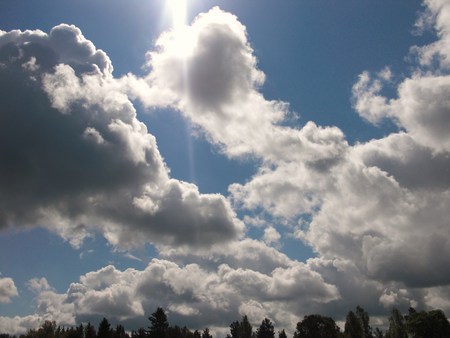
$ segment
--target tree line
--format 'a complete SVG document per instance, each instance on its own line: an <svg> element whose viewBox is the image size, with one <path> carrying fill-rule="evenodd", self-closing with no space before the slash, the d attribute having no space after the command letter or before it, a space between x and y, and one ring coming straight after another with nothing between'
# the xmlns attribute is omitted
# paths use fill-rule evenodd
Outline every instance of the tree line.
<svg viewBox="0 0 450 338"><path fill-rule="evenodd" d="M358 305L354 311L348 311L343 332L331 317L315 314L307 315L297 323L293 338L450 338L450 324L442 310L418 311L411 307L406 315L402 315L398 309L394 308L389 318L389 326L385 332L377 328L373 329L370 325L370 318L367 312ZM150 324L147 329L141 328L136 331L127 332L120 323L114 329L106 318L100 322L97 329L90 323L72 327L60 327L53 321L46 321L37 329L31 329L25 334L14 336L7 334L0 334L0 338L213 338L208 328L192 331L186 327L170 326L164 309L158 308L149 318ZM263 319L259 327L254 330L245 314L240 321L235 321L230 324L230 332L225 338L288 338L285 329L276 332L272 321L267 318Z"/></svg>

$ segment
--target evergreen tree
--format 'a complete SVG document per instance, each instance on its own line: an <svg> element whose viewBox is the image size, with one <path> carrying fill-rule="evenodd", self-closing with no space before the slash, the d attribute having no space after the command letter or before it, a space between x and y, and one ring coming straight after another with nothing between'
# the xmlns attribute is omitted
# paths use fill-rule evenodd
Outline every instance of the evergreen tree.
<svg viewBox="0 0 450 338"><path fill-rule="evenodd" d="M202 333L201 338L213 338L208 328L207 329L206 327Z"/></svg>
<svg viewBox="0 0 450 338"><path fill-rule="evenodd" d="M297 324L296 331L294 334L294 338L338 338L340 333L340 329L332 318L315 314L305 316L303 320Z"/></svg>
<svg viewBox="0 0 450 338"><path fill-rule="evenodd" d="M230 323L230 330L231 338L240 338L240 323L237 321Z"/></svg>
<svg viewBox="0 0 450 338"><path fill-rule="evenodd" d="M278 338L287 338L287 336L284 329L281 331L279 331Z"/></svg>
<svg viewBox="0 0 450 338"><path fill-rule="evenodd" d="M100 338L112 338L112 332L109 321L105 318L103 318L99 325L97 337Z"/></svg>
<svg viewBox="0 0 450 338"><path fill-rule="evenodd" d="M82 324L79 325L81 326L76 327L72 327L66 331L65 338L84 338L84 328Z"/></svg>
<svg viewBox="0 0 450 338"><path fill-rule="evenodd" d="M138 329L138 331L134 331L132 332L132 336L130 337L135 338L146 338L147 336L146 332L143 328L139 328L141 329Z"/></svg>
<svg viewBox="0 0 450 338"><path fill-rule="evenodd" d="M184 338L193 338L193 334L185 325L181 330L181 337Z"/></svg>
<svg viewBox="0 0 450 338"><path fill-rule="evenodd" d="M55 336L56 327L56 323L57 322L53 321L46 320L41 326L38 330L36 336L39 338L54 338Z"/></svg>
<svg viewBox="0 0 450 338"><path fill-rule="evenodd" d="M164 310L160 307L158 307L156 311L148 318L150 320L151 324L148 331L150 338L166 338L166 333L169 326L168 320Z"/></svg>
<svg viewBox="0 0 450 338"><path fill-rule="evenodd" d="M240 327L240 333L239 338L252 338L253 330L252 331L252 326L249 321L247 316L245 315L244 315L239 325Z"/></svg>
<svg viewBox="0 0 450 338"><path fill-rule="evenodd" d="M122 325L118 324L116 327L116 328L113 333L113 338L127 338L128 336L125 331L124 327Z"/></svg>
<svg viewBox="0 0 450 338"><path fill-rule="evenodd" d="M96 338L97 336L96 331L93 325L92 326L90 322L88 322L85 328L84 333L84 337L87 338Z"/></svg>
<svg viewBox="0 0 450 338"><path fill-rule="evenodd" d="M273 325L271 321L267 318L265 318L262 322L260 326L257 330L256 334L257 338L274 338L275 336L274 326Z"/></svg>
<svg viewBox="0 0 450 338"><path fill-rule="evenodd" d="M377 338L384 338L384 335L382 331L378 328L376 328L374 332L374 337Z"/></svg>

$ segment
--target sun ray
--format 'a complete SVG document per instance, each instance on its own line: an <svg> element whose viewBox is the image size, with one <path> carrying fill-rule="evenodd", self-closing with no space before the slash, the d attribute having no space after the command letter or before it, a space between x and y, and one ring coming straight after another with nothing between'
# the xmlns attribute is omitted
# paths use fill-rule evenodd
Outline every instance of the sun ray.
<svg viewBox="0 0 450 338"><path fill-rule="evenodd" d="M167 0L170 10L172 17L172 25L174 29L178 29L185 25L186 24L187 8L187 0Z"/></svg>

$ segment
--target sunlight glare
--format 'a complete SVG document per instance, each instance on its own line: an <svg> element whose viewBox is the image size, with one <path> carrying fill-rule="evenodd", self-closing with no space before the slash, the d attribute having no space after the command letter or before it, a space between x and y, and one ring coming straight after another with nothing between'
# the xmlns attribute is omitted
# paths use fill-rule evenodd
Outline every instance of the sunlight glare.
<svg viewBox="0 0 450 338"><path fill-rule="evenodd" d="M187 0L167 0L168 2L169 8L172 15L172 24L174 29L178 29L185 25L186 21L187 11Z"/></svg>

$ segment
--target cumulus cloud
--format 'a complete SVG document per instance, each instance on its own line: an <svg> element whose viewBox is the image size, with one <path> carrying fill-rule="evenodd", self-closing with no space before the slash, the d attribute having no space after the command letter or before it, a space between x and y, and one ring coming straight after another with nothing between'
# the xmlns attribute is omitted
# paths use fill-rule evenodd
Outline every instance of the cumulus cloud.
<svg viewBox="0 0 450 338"><path fill-rule="evenodd" d="M281 238L281 236L279 232L272 226L268 226L264 231L263 240L266 244L270 245L271 244L279 245L280 244L279 242Z"/></svg>
<svg viewBox="0 0 450 338"><path fill-rule="evenodd" d="M373 77L367 72L362 73L353 88L354 107L361 117L377 125L382 119L392 119L403 132L395 133L387 137L352 146L347 143L342 132L336 127L321 127L309 122L299 129L282 126L287 110L286 103L265 100L258 90L264 78L259 70L247 39L245 27L237 21L235 17L216 8L200 16L184 31L175 30L159 39L157 51L150 53L149 64L152 70L146 80L151 85L170 89L170 104L176 107L196 125L229 156L253 155L262 160L262 167L246 184L232 184L229 189L235 207L256 210L260 208L272 216L297 220L306 214L312 219L308 227L296 231L297 236L308 243L322 259L339 258L352 261L365 279L385 283L403 283L410 287L423 287L450 283L448 275L442 267L448 265L449 241L448 222L444 216L449 204L449 190L447 185L449 112L448 95L449 84L445 69L448 26L443 19L448 11L448 4L441 1L428 1L427 5L435 17L439 41L435 44L423 47L421 61L426 60L427 50L441 60L441 68L432 72L422 70L423 61L412 75L397 85L397 98L388 98L382 95L383 85L392 81L393 75L389 68L385 68ZM180 56L176 53L182 34L186 34L187 53ZM214 75L203 82L189 79L202 79L205 71ZM212 57L225 54L232 49L234 58ZM372 293L379 299L381 290ZM171 67L178 70L169 76ZM423 172L410 169L424 167ZM197 66L205 63L205 69Z"/></svg>
<svg viewBox="0 0 450 338"><path fill-rule="evenodd" d="M327 193L320 210L314 217L310 227L305 236L317 251L326 257L334 255L351 259L361 265L361 269L370 278L385 282L394 281L410 287L433 287L450 283L449 275L442 268L450 263L446 258L450 250L450 232L445 214L450 205L450 188L448 179L450 110L449 95L450 85L448 71L449 26L446 20L450 9L449 3L442 1L426 1L428 15L434 18L438 39L435 43L415 49L420 55L420 62L413 74L397 84L397 96L389 99L381 94L382 87L389 78L380 74L373 77L366 72L362 73L353 88L354 107L363 118L375 124L386 118L392 119L401 131L383 138L354 146L350 152L349 161L335 172L335 178L339 189ZM379 300L384 304L395 304L403 293L401 285L394 291L385 292ZM431 67L432 59L439 62L437 67Z"/></svg>
<svg viewBox="0 0 450 338"><path fill-rule="evenodd" d="M245 184L232 184L229 189L235 206L253 210L261 208L273 216L293 219L308 213L312 220L308 228L297 232L298 236L307 243L323 258L339 257L352 260L366 278L384 282L395 281L405 283L410 286L431 286L449 282L448 276L441 267L450 263L438 252L448 252L449 235L445 212L449 204L446 182L448 121L448 83L446 75L416 72L398 85L398 97L390 100L381 94L383 85L393 78L388 67L379 72L374 79L367 72L361 75L353 90L355 107L361 116L376 124L384 118L392 119L406 132L354 146L348 145L342 132L335 127L320 127L309 121L301 130L280 125L286 113L286 103L267 101L257 90L264 76L254 77L259 71L247 41L245 28L231 15L216 8L198 17L186 32L172 31L159 40L160 49L150 54L151 73L146 80L170 89L173 105L192 120L201 130L229 156L238 156L247 153L262 159L263 164L258 173ZM196 67L197 63L206 64L209 74L218 74L208 80L235 78L216 86L206 80L208 93L196 88L201 85L188 79L201 77L202 68ZM187 42L189 53L178 58L175 52L181 34L188 34ZM234 55L240 55L241 59L209 57L206 63L205 56L222 50L225 56L225 49L234 49ZM183 70L167 79L162 74L167 74L169 65L189 72L189 76L183 77ZM426 168L423 175L410 169L412 165ZM445 37L446 29L438 25L440 41ZM214 34L201 31L208 26ZM247 74L246 82L240 78L241 74ZM446 7L442 5L438 11L445 11ZM221 69L227 69L227 74L220 73ZM413 245L420 240L420 247ZM224 94L216 96L216 90Z"/></svg>
<svg viewBox="0 0 450 338"><path fill-rule="evenodd" d="M22 316L8 317L0 316L0 327L2 330L2 332L6 332L13 335L17 335L26 333L30 329L34 329L39 326L41 318L36 314L27 316L20 317Z"/></svg>
<svg viewBox="0 0 450 338"><path fill-rule="evenodd" d="M2 90L1 109L0 157L3 164L0 169L1 203L0 226L43 225L57 232L77 247L93 231L99 231L114 245L126 247L158 242L168 244L206 246L236 238L242 233L243 227L224 197L216 194L201 194L196 186L170 178L168 170L159 152L154 136L148 133L146 126L137 119L135 108L124 92L121 82L112 76L112 66L108 57L83 36L78 28L62 24L53 28L49 34L38 31L22 31L0 32L0 86Z"/></svg>
<svg viewBox="0 0 450 338"><path fill-rule="evenodd" d="M0 303L10 303L12 297L18 296L18 291L12 278L4 277L0 277Z"/></svg>
<svg viewBox="0 0 450 338"><path fill-rule="evenodd" d="M444 75L417 75L407 79L398 86L398 98L389 100L378 93L382 89L378 79L372 80L368 73L363 73L353 88L353 94L356 100L355 108L361 116L371 122L376 123L386 117L392 118L400 127L405 129L417 142L438 152L450 152L450 143L448 134L450 105L449 101L450 75Z"/></svg>
<svg viewBox="0 0 450 338"><path fill-rule="evenodd" d="M305 313L306 309L299 305L306 298L310 304L326 303L339 298L339 292L333 285L326 283L318 273L310 270L304 263L292 262L290 267L284 268L278 267L268 274L249 269L233 268L226 264L218 264L215 269L205 270L197 264L189 264L182 266L167 260L153 259L144 270L128 269L121 271L112 266L108 266L81 276L79 282L71 284L66 293L58 294L42 280L35 279L30 284L44 286L35 288L38 293L36 298L37 313L41 319L52 319L71 326L81 318L86 319L102 316L106 313L113 319L124 321L141 318L141 325L145 325L145 316L154 311L157 306L162 306L169 311L169 317L176 322L188 323L190 327L197 328L205 325L226 328L247 305L257 303L275 318L278 310L272 304L279 303L289 307L289 312L300 315ZM287 322L280 317L279 324L292 326L296 323ZM255 317L255 322L262 319Z"/></svg>
<svg viewBox="0 0 450 338"><path fill-rule="evenodd" d="M158 89L162 93L169 91L168 98L167 103L177 108L196 125L201 129L210 141L222 147L223 151L230 156L239 156L253 152L255 147L263 151L271 144L263 137L266 130L272 128L272 124L282 120L287 108L286 104L278 101L266 101L257 89L263 82L264 74L256 68L256 59L248 42L246 30L236 17L215 7L208 12L199 15L191 25L165 33L157 41L157 50L150 52L148 64L151 70L146 79L149 87ZM139 96L145 103L147 97L152 97L150 92Z"/></svg>
<svg viewBox="0 0 450 338"><path fill-rule="evenodd" d="M160 256L165 259L183 264L189 262L197 264L208 270L213 270L217 269L218 264L225 264L233 268L240 268L258 271L265 274L269 274L278 267L286 268L291 266L293 262L288 256L258 240L247 238L240 241L231 242L225 245L213 247L207 250L193 251L191 250L187 251L179 248L167 247L158 247Z"/></svg>
<svg viewBox="0 0 450 338"><path fill-rule="evenodd" d="M414 52L418 53L421 65L425 66L429 66L435 61L437 61L440 69L444 69L448 70L450 67L450 14L449 4L444 0L424 0L427 9L418 20L417 26L422 29L433 26L439 37L439 39L433 43L428 45L419 47L417 46L413 47Z"/></svg>
<svg viewBox="0 0 450 338"><path fill-rule="evenodd" d="M78 283L72 283L66 293L58 294L40 279L28 284L38 292L37 301L40 316L55 316L67 324L107 312L124 322L139 318L161 306L170 310L170 318L184 322L195 328L206 325L225 328L238 314L247 314L255 323L268 316L282 327L293 327L303 314L319 312L342 317L358 302L371 313L382 314L387 306L436 306L447 309L449 277L446 267L450 266L450 234L447 215L450 204L449 155L450 149L449 134L448 15L450 6L442 0L425 1L439 36L435 44L416 48L420 61L413 73L398 83L396 97L383 97L382 88L393 76L387 67L374 76L364 71L353 88L353 104L361 117L376 125L384 119L392 119L400 130L385 137L354 145L348 144L342 131L335 127L323 127L308 121L301 129L283 125L289 106L283 102L266 100L258 90L265 80L247 38L246 28L233 15L216 8L197 17L191 25L164 33L148 56L149 74L142 78L130 74L120 79L113 78L111 62L72 26L56 26L49 35L38 31L0 33L0 87L7 93L1 100L11 110L2 110L0 141L0 155L6 164L0 168L1 224L47 224L77 245L94 229L101 231L110 243L127 247L149 241L155 243L161 259L153 259L144 270L129 269L121 271L111 265L81 276ZM269 245L281 240L275 227L267 224L263 242L247 238L235 241L244 230L225 196L201 194L195 185L171 179L153 137L138 120L130 99L140 99L148 107L169 106L177 109L228 157L252 156L260 161L261 167L246 183L229 185L230 198L235 208L259 211L286 222L297 238L310 246L318 256L304 263L296 262ZM5 326L20 320L1 318ZM60 50L65 40L71 53ZM30 100L18 100L18 92Z"/></svg>
<svg viewBox="0 0 450 338"><path fill-rule="evenodd" d="M49 285L49 284L46 278L42 277L43 278L34 278L28 281L27 284L28 289L38 294L44 291L50 291L54 289Z"/></svg>
<svg viewBox="0 0 450 338"><path fill-rule="evenodd" d="M300 129L282 126L289 106L285 103L266 100L258 90L264 79L248 42L245 28L235 17L216 8L196 18L191 26L164 34L158 42L158 49L149 54L150 73L145 80L149 86L165 88L169 104L178 109L205 133L206 137L230 157L248 154L260 159L262 164L257 173L245 184L232 184L229 189L234 207L252 210L263 210L270 215L296 222L310 219L309 226L297 227L295 235L313 248L322 260L337 259L352 262L352 273L358 273L360 282L365 280L373 290L369 299L386 303L389 297L404 287L430 287L449 283L449 276L442 267L449 265L450 235L445 213L449 206L448 168L449 86L446 65L448 25L444 19L448 13L448 3L436 0L425 2L435 20L438 42L420 49L420 62L411 76L396 85L388 66L373 76L367 72L362 73L353 88L353 104L360 116L376 125L384 119L393 119L400 131L381 139L355 145L348 144L342 131L334 127L321 127L309 121ZM397 96L391 99L383 95L383 85L397 86ZM431 56L440 60L439 69L420 68L431 64ZM390 293L385 293L378 283L395 283ZM179 55L180 40L187 52ZM223 58L231 49L233 57Z"/></svg>

